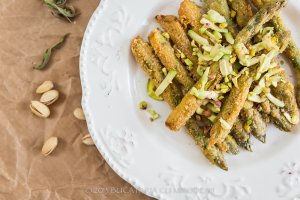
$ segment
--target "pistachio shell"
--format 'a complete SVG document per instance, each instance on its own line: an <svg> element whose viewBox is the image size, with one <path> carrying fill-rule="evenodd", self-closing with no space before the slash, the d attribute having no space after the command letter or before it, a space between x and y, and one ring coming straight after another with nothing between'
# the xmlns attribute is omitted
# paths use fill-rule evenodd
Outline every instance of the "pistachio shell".
<svg viewBox="0 0 300 200"><path fill-rule="evenodd" d="M53 152L53 151L56 147L58 143L58 138L56 137L50 137L44 144L42 148L42 154L45 156L47 156Z"/></svg>
<svg viewBox="0 0 300 200"><path fill-rule="evenodd" d="M79 108L79 107L75 109L73 113L76 118L80 120L85 120L85 116L83 112L82 108Z"/></svg>
<svg viewBox="0 0 300 200"><path fill-rule="evenodd" d="M44 82L36 89L36 93L41 94L46 92L50 90L54 87L54 85L52 81L46 81Z"/></svg>
<svg viewBox="0 0 300 200"><path fill-rule="evenodd" d="M46 118L50 116L50 111L48 107L42 103L38 101L31 101L30 108L32 112L33 113L37 116L42 118Z"/></svg>
<svg viewBox="0 0 300 200"><path fill-rule="evenodd" d="M88 134L83 137L82 138L82 143L88 146L90 146L94 145L94 143L90 135L91 134Z"/></svg>
<svg viewBox="0 0 300 200"><path fill-rule="evenodd" d="M40 101L40 102L46 105L50 105L54 103L59 97L59 92L56 90L51 90L46 92L41 96Z"/></svg>

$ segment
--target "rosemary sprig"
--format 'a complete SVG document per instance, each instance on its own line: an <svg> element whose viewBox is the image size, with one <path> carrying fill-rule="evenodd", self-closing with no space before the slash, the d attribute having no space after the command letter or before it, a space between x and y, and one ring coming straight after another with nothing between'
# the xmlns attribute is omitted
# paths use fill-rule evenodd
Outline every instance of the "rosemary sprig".
<svg viewBox="0 0 300 200"><path fill-rule="evenodd" d="M66 3L67 0L43 0L43 2L51 8L52 8L53 12L52 12L54 16L58 17L62 17L66 19L70 22L72 22L72 20L70 20L76 16L76 12L74 8L71 6L67 6Z"/></svg>
<svg viewBox="0 0 300 200"><path fill-rule="evenodd" d="M51 55L54 49L57 49L61 47L61 46L64 42L67 37L68 37L69 33L65 34L60 40L60 41L53 46L47 49L46 50L43 55L43 57L42 62L38 65L37 65L32 68L39 70L43 70L47 65L51 57Z"/></svg>

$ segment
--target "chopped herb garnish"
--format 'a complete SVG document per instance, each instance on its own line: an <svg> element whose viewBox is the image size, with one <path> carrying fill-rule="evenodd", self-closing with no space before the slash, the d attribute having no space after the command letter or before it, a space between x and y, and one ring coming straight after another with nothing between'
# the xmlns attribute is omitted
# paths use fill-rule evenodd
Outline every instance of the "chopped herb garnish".
<svg viewBox="0 0 300 200"><path fill-rule="evenodd" d="M251 126L253 122L250 118L249 121L248 119L244 126L245 131L248 133L252 132L251 131Z"/></svg>
<svg viewBox="0 0 300 200"><path fill-rule="evenodd" d="M150 120L153 121L159 118L161 116L157 113L155 112L157 111L152 110L148 110L149 114L151 115Z"/></svg>
<svg viewBox="0 0 300 200"><path fill-rule="evenodd" d="M170 35L166 32L162 33L162 34L166 39L170 39Z"/></svg>
<svg viewBox="0 0 300 200"><path fill-rule="evenodd" d="M166 68L164 68L166 67L162 68L162 71L166 77L168 73L168 72Z"/></svg>
<svg viewBox="0 0 300 200"><path fill-rule="evenodd" d="M174 70L170 70L172 71L169 71L167 75L160 85L158 87L155 92L156 97L157 96L160 96L169 85L170 84L171 84L173 79L174 79L177 74L178 73Z"/></svg>
<svg viewBox="0 0 300 200"><path fill-rule="evenodd" d="M147 102L143 101L141 103L140 101L139 108L139 109L144 110L146 110L148 105L147 106Z"/></svg>
<svg viewBox="0 0 300 200"><path fill-rule="evenodd" d="M149 78L147 85L147 90L149 97L150 97L155 100L159 101L163 101L163 98L160 96L155 94L155 87L151 80Z"/></svg>

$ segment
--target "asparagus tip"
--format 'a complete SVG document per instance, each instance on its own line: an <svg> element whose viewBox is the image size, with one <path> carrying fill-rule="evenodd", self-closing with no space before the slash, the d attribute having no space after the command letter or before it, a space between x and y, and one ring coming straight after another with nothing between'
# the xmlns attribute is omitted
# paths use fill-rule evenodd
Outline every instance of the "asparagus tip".
<svg viewBox="0 0 300 200"><path fill-rule="evenodd" d="M254 137L260 141L260 142L265 143L266 143L266 135L261 135L263 136L256 136Z"/></svg>
<svg viewBox="0 0 300 200"><path fill-rule="evenodd" d="M251 141L246 141L243 147L248 151L251 152L253 152L251 143L249 142Z"/></svg>
<svg viewBox="0 0 300 200"><path fill-rule="evenodd" d="M247 144L245 147L245 149L249 151L249 152L253 152L251 144Z"/></svg>
<svg viewBox="0 0 300 200"><path fill-rule="evenodd" d="M228 167L226 161L225 160L219 161L221 160L215 160L215 162L216 166L217 166L223 170L226 171L228 171Z"/></svg>
<svg viewBox="0 0 300 200"><path fill-rule="evenodd" d="M240 152L241 151L237 148L230 148L230 151L229 149L228 153L234 155L238 155Z"/></svg>

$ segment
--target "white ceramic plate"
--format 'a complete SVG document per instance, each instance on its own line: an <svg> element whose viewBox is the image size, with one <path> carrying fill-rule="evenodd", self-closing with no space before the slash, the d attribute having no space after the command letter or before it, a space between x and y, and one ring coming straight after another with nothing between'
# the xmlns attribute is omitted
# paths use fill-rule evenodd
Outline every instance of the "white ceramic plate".
<svg viewBox="0 0 300 200"><path fill-rule="evenodd" d="M80 61L80 68L83 91L83 98L82 103L86 116L89 129L97 147L110 166L124 179L145 194L160 199L177 199L228 200L237 199L246 200L250 199L255 200L269 199L276 200L300 200L300 134L289 134L283 133L271 126L268 131L267 144L263 145L254 140L253 153L243 151L237 156L226 156L230 168L227 173L209 164L191 138L183 131L176 134L170 132L164 125L164 121L170 112L168 105L163 102L155 102L146 95L146 84L147 78L133 58L130 51L130 40L139 33L146 39L149 32L157 26L153 17L158 14L176 14L179 7L180 0L122 0L102 0L90 21L83 40ZM283 10L283 17L300 47L299 29L300 7L298 0L289 0L289 6ZM161 113L161 118L151 124L146 113L138 109L138 103L143 100L149 101L150 107Z"/></svg>

